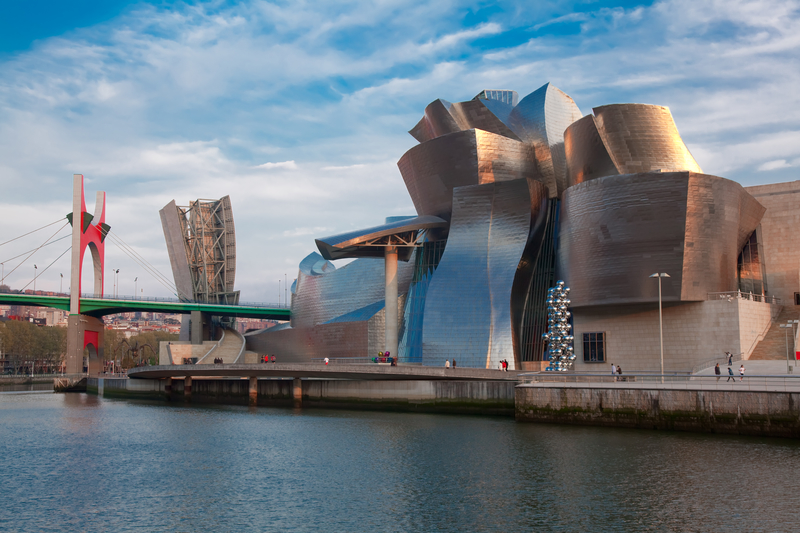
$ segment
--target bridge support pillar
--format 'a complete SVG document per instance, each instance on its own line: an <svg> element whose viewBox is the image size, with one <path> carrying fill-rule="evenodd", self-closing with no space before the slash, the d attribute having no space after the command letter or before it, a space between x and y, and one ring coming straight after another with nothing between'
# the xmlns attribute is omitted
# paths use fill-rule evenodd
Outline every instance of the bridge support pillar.
<svg viewBox="0 0 800 533"><path fill-rule="evenodd" d="M173 378L169 377L165 379L165 384L164 391L167 398L167 400L171 400Z"/></svg>
<svg viewBox="0 0 800 533"><path fill-rule="evenodd" d="M95 375L101 373L104 356L103 344L104 340L104 324L102 320L90 316L79 314L73 314L68 317L67 337L66 374L83 374L84 349L88 349L89 357L87 364L89 374Z"/></svg>
<svg viewBox="0 0 800 533"><path fill-rule="evenodd" d="M293 378L293 398L295 407L302 407L302 380L299 378Z"/></svg>
<svg viewBox="0 0 800 533"><path fill-rule="evenodd" d="M191 401L192 391L192 376L186 376L184 380L184 401Z"/></svg>
<svg viewBox="0 0 800 533"><path fill-rule="evenodd" d="M257 402L258 388L257 377L251 376L249 379L249 406L256 406Z"/></svg>
<svg viewBox="0 0 800 533"><path fill-rule="evenodd" d="M192 344L202 344L204 340L211 340L211 318L209 314L198 311L191 311L190 332L190 339Z"/></svg>

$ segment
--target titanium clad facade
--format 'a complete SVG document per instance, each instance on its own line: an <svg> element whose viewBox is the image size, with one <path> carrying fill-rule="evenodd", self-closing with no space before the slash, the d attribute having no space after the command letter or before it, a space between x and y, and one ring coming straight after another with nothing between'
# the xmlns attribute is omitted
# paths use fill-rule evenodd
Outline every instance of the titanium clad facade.
<svg viewBox="0 0 800 533"><path fill-rule="evenodd" d="M738 287L736 259L749 236L757 226L765 209L737 183L723 178L689 172L631 174L599 178L576 185L567 191L562 202L559 251L560 275L571 286L572 307L651 302L658 302L657 284L647 276L655 272L666 272L672 277L663 279L663 301L704 301L710 292L736 291Z"/></svg>
<svg viewBox="0 0 800 533"><path fill-rule="evenodd" d="M567 188L595 178L619 174L609 154L597 129L594 115L587 115L569 126L564 132L565 152L567 171Z"/></svg>
<svg viewBox="0 0 800 533"><path fill-rule="evenodd" d="M525 252L529 233L539 233L545 219L547 191L540 183L525 179L456 188L454 192L453 218L446 248L428 286L423 321L423 365L442 366L446 360L455 358L460 366L483 368L498 368L500 360L508 359L511 367L516 369L511 308L512 289L519 264Z"/></svg>
<svg viewBox="0 0 800 533"><path fill-rule="evenodd" d="M688 171L702 173L701 169L696 162L681 138L668 107L643 104L615 104L598 107L593 109L599 134L619 174L628 174L646 172L657 170L666 171Z"/></svg>
<svg viewBox="0 0 800 533"><path fill-rule="evenodd" d="M384 299L384 260L376 258L368 258L358 259L336 270L316 252L309 255L303 262L309 268L300 270L292 292L292 313L291 324L293 329L307 329L326 322ZM405 263L400 262L398 266L398 294L407 292L413 268L413 262Z"/></svg>
<svg viewBox="0 0 800 533"><path fill-rule="evenodd" d="M566 159L564 145L564 132L569 125L583 116L571 97L548 83L522 99L509 116L509 126L517 135L522 140L533 145L542 180L548 187L551 197L559 197L566 188Z"/></svg>
<svg viewBox="0 0 800 533"><path fill-rule="evenodd" d="M505 137L480 130L468 130L439 137L412 148L404 154L397 164L419 215L433 215L449 221L452 207L453 190L458 187L526 178L535 178L539 175L531 146Z"/></svg>

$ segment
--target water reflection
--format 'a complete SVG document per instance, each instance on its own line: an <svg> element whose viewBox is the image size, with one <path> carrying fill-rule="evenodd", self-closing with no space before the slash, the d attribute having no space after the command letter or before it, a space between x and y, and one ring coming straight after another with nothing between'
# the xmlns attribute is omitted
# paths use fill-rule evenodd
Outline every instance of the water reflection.
<svg viewBox="0 0 800 533"><path fill-rule="evenodd" d="M163 530L202 531L263 530L288 531L620 531L643 530L680 531L792 531L800 515L793 500L800 446L792 441L593 428L518 424L506 419L386 413L215 406L116 401L83 394L14 394L0 396L0 473L6 504L0 507L0 523L12 523L22 530Z"/></svg>

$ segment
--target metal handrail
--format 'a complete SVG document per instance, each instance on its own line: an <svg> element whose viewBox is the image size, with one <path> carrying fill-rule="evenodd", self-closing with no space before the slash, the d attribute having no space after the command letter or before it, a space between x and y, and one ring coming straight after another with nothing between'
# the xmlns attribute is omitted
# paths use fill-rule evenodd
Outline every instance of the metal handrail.
<svg viewBox="0 0 800 533"><path fill-rule="evenodd" d="M781 304L781 299L777 297L739 291L728 291L726 292L711 292L707 293L708 300L722 300L726 299L730 301L734 299L752 300L753 301L779 305Z"/></svg>

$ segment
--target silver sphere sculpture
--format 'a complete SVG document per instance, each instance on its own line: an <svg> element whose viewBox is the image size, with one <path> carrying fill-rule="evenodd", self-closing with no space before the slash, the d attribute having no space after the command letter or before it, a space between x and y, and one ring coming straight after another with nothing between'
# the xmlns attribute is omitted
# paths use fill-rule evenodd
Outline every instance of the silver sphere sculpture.
<svg viewBox="0 0 800 533"><path fill-rule="evenodd" d="M548 332L542 335L547 342L547 348L546 352L549 357L549 365L544 371L554 371L565 372L571 369L576 358L574 354L572 345L574 338L570 331L572 326L568 323L571 314L567 309L571 302L568 296L570 289L565 286L565 281L559 280L554 287L548 289L546 302L548 306Z"/></svg>

